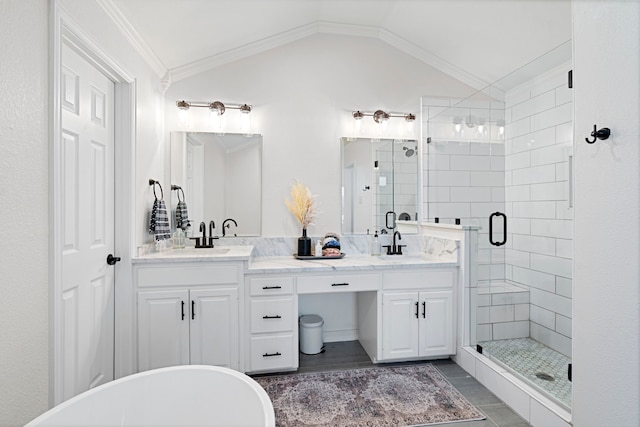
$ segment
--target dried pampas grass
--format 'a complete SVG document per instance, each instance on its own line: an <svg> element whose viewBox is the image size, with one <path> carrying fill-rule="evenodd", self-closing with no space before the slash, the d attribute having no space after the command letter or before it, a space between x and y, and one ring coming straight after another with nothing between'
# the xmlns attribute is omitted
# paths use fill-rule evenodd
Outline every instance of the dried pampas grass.
<svg viewBox="0 0 640 427"><path fill-rule="evenodd" d="M298 220L301 224L303 229L306 229L313 221L317 212L314 206L314 200L316 196L312 195L308 187L298 181L291 187L291 200L285 200L285 204L291 212Z"/></svg>

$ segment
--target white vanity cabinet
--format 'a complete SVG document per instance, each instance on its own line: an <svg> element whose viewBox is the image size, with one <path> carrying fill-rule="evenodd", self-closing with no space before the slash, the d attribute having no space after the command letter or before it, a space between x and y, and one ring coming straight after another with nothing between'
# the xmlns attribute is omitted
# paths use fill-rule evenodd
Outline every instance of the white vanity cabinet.
<svg viewBox="0 0 640 427"><path fill-rule="evenodd" d="M163 264L145 264L136 266L134 270L137 299L137 351L138 371L183 364L203 364L229 367L237 370L241 369L239 348L240 320L239 285L242 275L242 263L209 264L199 263Z"/></svg>
<svg viewBox="0 0 640 427"><path fill-rule="evenodd" d="M457 276L456 269L445 269L441 270L423 270L383 273L382 308L382 360L412 359L417 358L447 356L455 353L454 291L454 284Z"/></svg>
<svg viewBox="0 0 640 427"><path fill-rule="evenodd" d="M294 296L294 276L280 275L268 276L247 276L246 287L248 306L247 314L248 334L248 348L245 363L249 372L265 372L295 370L298 366L297 297Z"/></svg>

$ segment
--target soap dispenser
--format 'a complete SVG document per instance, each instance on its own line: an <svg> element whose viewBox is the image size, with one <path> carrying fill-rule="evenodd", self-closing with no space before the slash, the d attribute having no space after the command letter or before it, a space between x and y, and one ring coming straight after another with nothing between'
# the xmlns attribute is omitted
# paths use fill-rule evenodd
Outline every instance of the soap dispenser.
<svg viewBox="0 0 640 427"><path fill-rule="evenodd" d="M315 250L315 257L321 257L323 256L321 239L319 239L316 241Z"/></svg>
<svg viewBox="0 0 640 427"><path fill-rule="evenodd" d="M374 233L373 239L371 247L371 255L373 256L377 256L381 255L381 245L377 230Z"/></svg>

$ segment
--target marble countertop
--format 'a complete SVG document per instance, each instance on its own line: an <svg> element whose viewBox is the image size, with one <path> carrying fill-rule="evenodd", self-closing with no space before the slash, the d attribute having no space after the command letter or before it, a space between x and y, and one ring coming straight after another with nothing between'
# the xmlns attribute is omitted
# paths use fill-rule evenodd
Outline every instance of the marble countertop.
<svg viewBox="0 0 640 427"><path fill-rule="evenodd" d="M290 256L265 257L253 258L250 262L247 274L277 273L286 273L334 271L353 271L379 269L402 269L410 267L453 267L458 266L458 262L445 261L420 254L412 254L393 256L383 255L379 256L357 255L351 256L347 254L344 258L332 258L305 260L300 260Z"/></svg>
<svg viewBox="0 0 640 427"><path fill-rule="evenodd" d="M253 251L253 246L248 245L246 246L229 246L209 248L200 248L188 247L180 249L171 249L163 251L149 253L139 257L132 258L132 263L157 263L158 261L169 262L200 262L223 261L246 261L250 259Z"/></svg>

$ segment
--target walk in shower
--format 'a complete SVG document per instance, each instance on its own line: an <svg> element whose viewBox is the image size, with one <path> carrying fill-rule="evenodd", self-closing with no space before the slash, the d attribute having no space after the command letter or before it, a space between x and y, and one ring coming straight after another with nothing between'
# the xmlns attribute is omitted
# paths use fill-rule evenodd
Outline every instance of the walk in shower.
<svg viewBox="0 0 640 427"><path fill-rule="evenodd" d="M573 167L573 95L569 85L571 65L571 43L567 42L480 91L462 99L422 97L424 190L423 216L431 222L454 223L459 218L461 225L479 225L476 280L469 296L468 344L496 363L507 369L568 411L571 407L571 360L573 209L572 171Z"/></svg>

